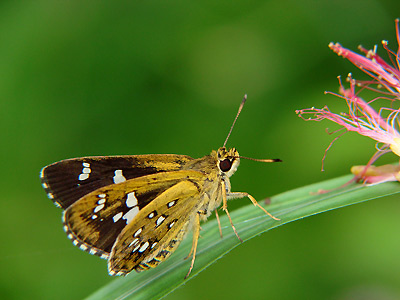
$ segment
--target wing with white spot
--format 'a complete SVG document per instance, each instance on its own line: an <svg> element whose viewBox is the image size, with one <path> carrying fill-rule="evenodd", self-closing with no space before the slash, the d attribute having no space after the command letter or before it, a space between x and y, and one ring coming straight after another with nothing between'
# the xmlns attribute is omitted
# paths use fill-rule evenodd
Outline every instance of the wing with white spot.
<svg viewBox="0 0 400 300"><path fill-rule="evenodd" d="M128 180L115 184L99 188L83 197L74 203L66 209L63 215L64 229L69 237L76 246L92 254L107 258L118 236L128 224L141 222L140 216L140 212L148 206L152 206L152 202L160 195L187 177L202 178L203 174L196 171L172 171L148 175Z"/></svg>
<svg viewBox="0 0 400 300"><path fill-rule="evenodd" d="M200 203L200 198L201 192L199 182L204 179L203 175L190 176L193 171L189 171L185 179L172 186L159 195L150 203L139 212L135 221L126 226L118 237L112 249L108 265L110 275L125 275L133 270L140 271L156 266L167 258L178 246L197 212Z"/></svg>
<svg viewBox="0 0 400 300"><path fill-rule="evenodd" d="M192 159L191 157L182 155L166 154L162 155L110 156L86 157L64 160L54 163L43 168L40 173L42 184L49 198L58 206L65 209L85 195L102 187L147 175L163 172L180 170L183 164Z"/></svg>

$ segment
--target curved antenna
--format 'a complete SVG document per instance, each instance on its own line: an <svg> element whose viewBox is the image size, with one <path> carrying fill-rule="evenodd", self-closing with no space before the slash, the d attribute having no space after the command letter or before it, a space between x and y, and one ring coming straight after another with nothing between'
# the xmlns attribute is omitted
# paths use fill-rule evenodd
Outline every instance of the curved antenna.
<svg viewBox="0 0 400 300"><path fill-rule="evenodd" d="M240 105L236 116L231 127L227 137L226 138L225 143L224 141L223 147L225 147L228 140L235 124L242 109L247 99L247 94L245 94L243 99Z"/></svg>

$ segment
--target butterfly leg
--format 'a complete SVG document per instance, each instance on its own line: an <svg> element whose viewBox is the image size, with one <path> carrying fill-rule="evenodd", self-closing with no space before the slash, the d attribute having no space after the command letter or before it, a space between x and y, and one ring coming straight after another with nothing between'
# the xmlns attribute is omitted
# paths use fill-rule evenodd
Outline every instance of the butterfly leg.
<svg viewBox="0 0 400 300"><path fill-rule="evenodd" d="M184 258L185 260L189 258L192 254L194 250L195 243L194 242L195 234L193 236L193 241L191 249L188 255ZM206 211L201 210L197 212L197 215L206 215ZM197 236L200 237L200 229L201 231L200 221L198 227L198 232ZM195 233L197 224L195 220L194 229L194 233Z"/></svg>
<svg viewBox="0 0 400 300"><path fill-rule="evenodd" d="M193 268L195 260L196 255L197 247L200 231L200 214L203 212L197 212L196 215L196 219L194 224L193 237L192 247L188 256L189 258L191 254L192 255L192 259L191 264L189 270L184 279L188 278Z"/></svg>
<svg viewBox="0 0 400 300"><path fill-rule="evenodd" d="M218 223L220 235L221 238L223 238L222 230L219 216L217 209L215 209L216 218Z"/></svg>
<svg viewBox="0 0 400 300"><path fill-rule="evenodd" d="M230 192L228 193L227 194L227 198L230 199L241 198L245 198L245 197L249 198L254 205L260 208L269 216L275 220L279 220L278 221L281 219L275 217L271 214L258 203L254 197L249 194L245 192Z"/></svg>
<svg viewBox="0 0 400 300"><path fill-rule="evenodd" d="M235 234L242 243L243 241L238 234L236 229L234 225L228 210L227 205L227 191L226 184L223 180L221 183L222 194L223 202L222 210L223 209L227 215L230 222L231 226L232 227Z"/></svg>

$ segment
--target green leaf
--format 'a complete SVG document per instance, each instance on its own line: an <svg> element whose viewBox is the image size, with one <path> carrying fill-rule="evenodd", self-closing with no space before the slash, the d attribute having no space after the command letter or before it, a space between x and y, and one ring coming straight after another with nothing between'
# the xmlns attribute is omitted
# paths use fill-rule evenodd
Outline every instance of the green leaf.
<svg viewBox="0 0 400 300"><path fill-rule="evenodd" d="M360 184L352 184L325 194L314 194L319 190L334 189L349 181L353 177L350 175L303 187L280 194L271 198L271 204L267 206L268 211L282 220L277 221L270 218L260 209L250 204L231 213L232 218L240 236L244 241L278 226L309 216L345 206L400 193L400 185L396 182L390 182L372 186L367 186ZM194 268L189 278L184 280L190 265L190 259L184 260L190 251L192 240L190 235L186 238L171 257L154 269L139 273L133 272L125 278L117 278L87 298L91 300L96 299L155 299L163 297L187 281L192 279L200 272L225 254L241 244L235 235L226 216L221 216L221 223L224 237L220 238L217 221L215 219L203 224ZM263 205L262 201L258 201Z"/></svg>

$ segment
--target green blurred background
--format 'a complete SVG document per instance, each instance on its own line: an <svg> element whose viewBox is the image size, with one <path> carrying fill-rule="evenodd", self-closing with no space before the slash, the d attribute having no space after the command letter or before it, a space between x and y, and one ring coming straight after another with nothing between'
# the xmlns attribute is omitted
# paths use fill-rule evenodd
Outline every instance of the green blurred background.
<svg viewBox="0 0 400 300"><path fill-rule="evenodd" d="M400 16L399 1L317 1L204 1L2 1L0 5L0 101L1 179L0 226L1 233L0 262L1 268L0 299L81 299L113 279L106 272L106 262L75 248L64 234L60 219L61 213L46 196L40 185L39 174L41 167L61 159L91 155L171 153L201 157L222 145L243 95L248 93L248 101L228 143L245 156L282 159L284 163L268 165L245 160L231 181L234 191L247 191L259 199L308 184L346 174L353 164L365 164L375 150L373 141L351 134L344 135L329 151L324 172L320 172L322 155L333 137L325 134L325 128L335 128L332 124L304 122L296 116L295 110L312 106L344 109L335 97L323 94L324 90L338 91L337 76L353 72L356 78L364 78L350 63L336 56L327 46L331 40L354 50L361 43L368 48L386 38L392 50L397 50L394 19ZM341 299L400 299L400 202L394 198L385 198L315 216L278 228L241 245L170 295L166 299ZM250 202L244 199L230 202L231 210ZM386 155L379 163L397 161L393 155Z"/></svg>

